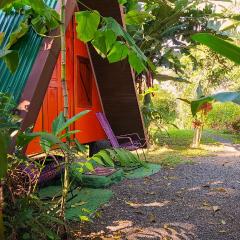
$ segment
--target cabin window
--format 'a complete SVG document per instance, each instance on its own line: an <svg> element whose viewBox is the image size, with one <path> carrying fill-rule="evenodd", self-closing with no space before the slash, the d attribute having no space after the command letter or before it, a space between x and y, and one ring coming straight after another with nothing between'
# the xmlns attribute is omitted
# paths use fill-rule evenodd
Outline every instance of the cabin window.
<svg viewBox="0 0 240 240"><path fill-rule="evenodd" d="M81 57L78 57L77 60L77 84L76 88L77 90L77 94L76 99L78 108L79 107L87 107L92 106L92 74L91 65L89 60Z"/></svg>

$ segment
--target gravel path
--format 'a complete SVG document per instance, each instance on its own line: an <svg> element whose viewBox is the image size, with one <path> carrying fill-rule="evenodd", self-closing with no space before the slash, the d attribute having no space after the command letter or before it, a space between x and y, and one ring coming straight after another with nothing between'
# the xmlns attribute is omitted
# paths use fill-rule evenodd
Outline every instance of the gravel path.
<svg viewBox="0 0 240 240"><path fill-rule="evenodd" d="M85 226L86 237L80 239L127 239L131 240L140 239L159 239L168 240L172 239L177 240L189 239L214 240L240 240L240 146L225 143L224 150L213 157L203 157L194 159L194 164L188 165L181 165L173 169L164 169L153 176L138 180L125 180L120 183L112 187L115 195L108 205L103 207L100 212L100 216L91 223Z"/></svg>

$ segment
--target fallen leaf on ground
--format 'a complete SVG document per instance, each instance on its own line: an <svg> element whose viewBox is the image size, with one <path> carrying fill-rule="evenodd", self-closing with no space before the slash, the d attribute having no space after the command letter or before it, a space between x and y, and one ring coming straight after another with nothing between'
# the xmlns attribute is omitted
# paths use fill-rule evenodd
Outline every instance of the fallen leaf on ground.
<svg viewBox="0 0 240 240"><path fill-rule="evenodd" d="M221 220L221 224L225 225L226 223L226 221L225 220Z"/></svg>
<svg viewBox="0 0 240 240"><path fill-rule="evenodd" d="M111 231L114 232L124 229L128 227L132 227L133 224L132 221L131 221L125 220L127 221L116 221L112 222L117 226L107 226L106 228Z"/></svg>
<svg viewBox="0 0 240 240"><path fill-rule="evenodd" d="M155 215L151 213L152 214L149 214L148 218L150 222L155 223L156 221Z"/></svg>
<svg viewBox="0 0 240 240"><path fill-rule="evenodd" d="M220 210L220 207L218 206L214 206L212 207L214 212L216 212Z"/></svg>
<svg viewBox="0 0 240 240"><path fill-rule="evenodd" d="M143 215L144 213L140 211L134 211L134 213L138 214Z"/></svg>
<svg viewBox="0 0 240 240"><path fill-rule="evenodd" d="M81 206L87 203L88 202L78 202L80 203L76 203L72 205L71 204L71 208L75 208L76 207Z"/></svg>
<svg viewBox="0 0 240 240"><path fill-rule="evenodd" d="M216 223L212 221L211 221L209 222L208 223L208 224L213 225L217 224Z"/></svg>
<svg viewBox="0 0 240 240"><path fill-rule="evenodd" d="M167 229L171 226L168 224L164 224L163 228L166 229Z"/></svg>
<svg viewBox="0 0 240 240"><path fill-rule="evenodd" d="M204 201L202 204L203 206L210 207L211 206L208 202Z"/></svg>
<svg viewBox="0 0 240 240"><path fill-rule="evenodd" d="M161 202L156 202L156 201L148 203L136 203L128 201L125 202L125 203L134 208L143 207L162 207L170 203L170 201L166 200L165 200Z"/></svg>
<svg viewBox="0 0 240 240"><path fill-rule="evenodd" d="M144 192L147 194L151 195L155 195L157 193L153 192Z"/></svg>
<svg viewBox="0 0 240 240"><path fill-rule="evenodd" d="M166 176L162 178L165 178L163 179L170 180L175 180L179 177L173 176Z"/></svg>
<svg viewBox="0 0 240 240"><path fill-rule="evenodd" d="M226 233L228 231L224 230L220 230L217 232L222 233Z"/></svg>
<svg viewBox="0 0 240 240"><path fill-rule="evenodd" d="M226 193L227 191L225 188L221 187L217 188L213 188L210 190L217 192Z"/></svg>

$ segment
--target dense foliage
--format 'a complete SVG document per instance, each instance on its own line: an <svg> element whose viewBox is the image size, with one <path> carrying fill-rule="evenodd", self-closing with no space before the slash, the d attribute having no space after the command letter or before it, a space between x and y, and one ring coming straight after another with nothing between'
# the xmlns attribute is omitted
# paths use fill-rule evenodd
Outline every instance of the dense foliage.
<svg viewBox="0 0 240 240"><path fill-rule="evenodd" d="M235 126L240 119L240 108L238 105L231 103L226 103L222 104L220 103L216 103L213 108L211 112L210 111L206 120L206 127L220 130L236 130L233 128L237 128L237 126ZM216 120L217 118L217 122Z"/></svg>

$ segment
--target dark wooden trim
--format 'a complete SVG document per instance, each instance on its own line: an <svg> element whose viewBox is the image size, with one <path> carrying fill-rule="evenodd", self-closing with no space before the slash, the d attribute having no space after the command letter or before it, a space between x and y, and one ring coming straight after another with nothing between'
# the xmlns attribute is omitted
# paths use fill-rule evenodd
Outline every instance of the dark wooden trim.
<svg viewBox="0 0 240 240"><path fill-rule="evenodd" d="M48 38L43 39L42 45L31 71L20 99L19 106L20 114L23 119L21 127L23 130L30 126L34 125L43 102L45 94L47 90L54 69L60 52L60 38ZM66 27L70 23L76 7L76 0L66 0ZM55 30L48 35L55 36L59 35L59 30ZM60 2L59 0L56 9L60 13Z"/></svg>
<svg viewBox="0 0 240 240"><path fill-rule="evenodd" d="M88 49L91 62L93 67L102 104L104 111L116 135L120 135L134 132L139 134L142 138L147 139L142 115L140 109L135 86L135 75L127 60L119 62L110 65L107 60L100 57L90 43L88 45ZM102 16L109 17L113 17L120 24L125 27L123 19L123 10L120 6L117 0L82 0L82 2L90 8L98 10ZM79 3L79 8L85 10L83 6Z"/></svg>

